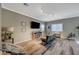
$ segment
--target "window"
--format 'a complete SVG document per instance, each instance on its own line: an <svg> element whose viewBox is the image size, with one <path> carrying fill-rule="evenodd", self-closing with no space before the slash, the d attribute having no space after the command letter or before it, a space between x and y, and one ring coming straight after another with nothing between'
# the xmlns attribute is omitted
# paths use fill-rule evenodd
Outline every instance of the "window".
<svg viewBox="0 0 79 59"><path fill-rule="evenodd" d="M59 32L63 31L63 24L52 24L51 26L51 30L55 32Z"/></svg>
<svg viewBox="0 0 79 59"><path fill-rule="evenodd" d="M41 26L41 31L44 31L45 30L45 26L46 25L42 24L41 24L40 28Z"/></svg>

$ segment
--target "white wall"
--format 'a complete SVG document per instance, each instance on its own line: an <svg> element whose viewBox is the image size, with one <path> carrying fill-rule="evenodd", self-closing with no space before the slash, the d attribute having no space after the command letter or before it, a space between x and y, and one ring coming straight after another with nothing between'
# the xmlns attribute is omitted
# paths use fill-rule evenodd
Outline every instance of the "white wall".
<svg viewBox="0 0 79 59"><path fill-rule="evenodd" d="M14 27L14 36L15 44L18 43L23 42L29 40L33 39L32 38L32 32L35 31L40 31L40 29L35 29L35 30L30 28L30 22L33 21L39 22L42 23L41 21L37 21L37 20L30 17L29 17L22 15L16 13L8 10L2 9L2 26L5 27ZM24 32L21 31L22 26L21 25L21 21L27 22L26 23L26 31Z"/></svg>

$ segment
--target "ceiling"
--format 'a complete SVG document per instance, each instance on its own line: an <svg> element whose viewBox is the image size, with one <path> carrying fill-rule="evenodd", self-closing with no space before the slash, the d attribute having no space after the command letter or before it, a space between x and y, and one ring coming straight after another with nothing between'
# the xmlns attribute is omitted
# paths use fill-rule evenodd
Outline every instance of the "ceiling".
<svg viewBox="0 0 79 59"><path fill-rule="evenodd" d="M79 15L79 3L27 3L25 6L24 3L2 3L2 8L3 8L13 11L17 13L31 17L41 21L47 22L50 21L61 20L62 19L74 17L78 17Z"/></svg>

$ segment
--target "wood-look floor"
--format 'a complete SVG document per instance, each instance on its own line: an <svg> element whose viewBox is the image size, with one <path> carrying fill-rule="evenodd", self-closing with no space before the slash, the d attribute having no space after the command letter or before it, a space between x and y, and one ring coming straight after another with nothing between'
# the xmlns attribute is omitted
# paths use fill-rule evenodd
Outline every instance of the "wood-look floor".
<svg viewBox="0 0 79 59"><path fill-rule="evenodd" d="M56 43L50 47L44 54L45 55L79 55L79 45L74 41L76 40L55 40L54 42Z"/></svg>

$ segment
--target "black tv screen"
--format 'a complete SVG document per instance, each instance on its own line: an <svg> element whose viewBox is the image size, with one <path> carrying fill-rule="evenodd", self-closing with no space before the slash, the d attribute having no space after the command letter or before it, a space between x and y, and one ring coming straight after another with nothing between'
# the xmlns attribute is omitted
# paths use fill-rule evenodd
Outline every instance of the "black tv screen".
<svg viewBox="0 0 79 59"><path fill-rule="evenodd" d="M40 27L40 23L32 21L31 24L31 28L35 29L39 29Z"/></svg>

